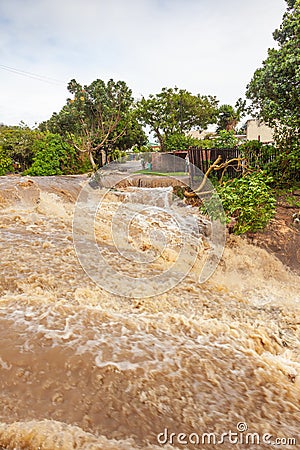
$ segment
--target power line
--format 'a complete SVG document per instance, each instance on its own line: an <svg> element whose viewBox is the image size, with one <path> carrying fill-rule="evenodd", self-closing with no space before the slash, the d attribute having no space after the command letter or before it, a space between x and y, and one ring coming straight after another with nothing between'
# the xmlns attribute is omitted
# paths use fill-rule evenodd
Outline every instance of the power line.
<svg viewBox="0 0 300 450"><path fill-rule="evenodd" d="M51 84L60 85L66 85L66 83L60 80L46 76L44 76L25 71L11 67L4 65L0 64L0 69L5 70L18 75L25 76L25 77L33 79Z"/></svg>

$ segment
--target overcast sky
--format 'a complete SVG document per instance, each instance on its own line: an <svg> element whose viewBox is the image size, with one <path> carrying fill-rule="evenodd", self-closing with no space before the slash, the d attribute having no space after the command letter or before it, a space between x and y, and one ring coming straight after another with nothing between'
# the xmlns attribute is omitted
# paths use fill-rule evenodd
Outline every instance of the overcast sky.
<svg viewBox="0 0 300 450"><path fill-rule="evenodd" d="M220 102L234 105L237 99L244 95L246 86L255 71L266 57L268 48L276 46L271 35L274 29L280 25L286 6L285 0L0 0L0 77L0 122L16 125L22 120L31 126L50 117L52 112L60 110L68 96L66 85L72 77L82 84L88 84L97 78L104 79L124 80L132 90L135 98L159 92L162 87L177 87L188 90L194 94L215 95ZM33 74L27 76L5 70L4 66ZM40 81L34 75L51 78L50 82Z"/></svg>

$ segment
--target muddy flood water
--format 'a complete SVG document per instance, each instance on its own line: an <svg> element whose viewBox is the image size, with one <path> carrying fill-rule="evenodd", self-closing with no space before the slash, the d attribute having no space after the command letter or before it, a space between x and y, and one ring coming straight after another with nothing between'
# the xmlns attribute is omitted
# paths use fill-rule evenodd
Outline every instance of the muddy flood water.
<svg viewBox="0 0 300 450"><path fill-rule="evenodd" d="M120 188L107 197L97 212L96 243L110 261L111 269L120 274L117 284L111 278L110 271L100 274L111 288L107 290L88 275L80 263L74 248L72 229L76 199L86 181L86 176L33 177L0 177L0 252L1 258L0 293L0 448L13 450L132 449L244 449L285 448L300 448L300 300L299 277L287 270L279 261L263 250L248 244L241 237L228 237L223 256L214 274L205 283L199 283L199 264L210 238L191 235L190 249L202 245L188 274L184 257L174 272L178 278L166 292L158 286L157 295L147 295L147 282L135 288L140 277L152 279L174 263L179 237L169 218L159 208L157 216L131 213L131 226L120 264L111 232L111 218L129 192L131 196L127 203L138 205L144 201L143 188ZM145 195L164 202L170 194L168 187ZM190 208L181 205L178 210L184 220L189 220ZM114 226L121 230L125 211L115 219ZM152 239L142 231L151 221ZM148 261L135 257L134 263L128 254L147 255ZM86 245L86 263L94 258ZM94 196L100 195L101 189L94 189ZM162 286L171 278L159 280ZM130 276L133 281L131 297Z"/></svg>

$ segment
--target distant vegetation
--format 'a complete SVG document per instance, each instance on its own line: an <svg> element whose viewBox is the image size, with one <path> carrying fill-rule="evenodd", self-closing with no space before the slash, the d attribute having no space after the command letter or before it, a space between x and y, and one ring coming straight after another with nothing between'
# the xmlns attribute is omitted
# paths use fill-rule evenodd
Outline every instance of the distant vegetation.
<svg viewBox="0 0 300 450"><path fill-rule="evenodd" d="M149 150L145 127L153 133L160 145L160 151L186 150L190 147L207 148L231 148L240 144L236 137L238 123L247 111L275 129L275 147L251 141L241 145L240 149L249 169L237 181L223 177L217 188L229 218L236 220L235 231L240 233L261 228L274 212L274 200L271 189L275 186L292 186L295 182L295 175L300 173L300 0L287 0L287 9L280 27L273 34L278 46L268 51L268 57L256 71L247 87L246 96L251 102L251 106L246 109L245 100L239 99L234 106L226 104L221 106L215 96L199 94L195 95L184 89L164 87L160 92L135 101L131 90L124 81L115 81L111 79L107 82L97 79L89 85L82 85L73 79L67 84L70 95L62 109L33 130L23 123L18 126L0 125L0 175L16 172L31 175L56 175L82 173L93 170L122 155L129 149L135 152ZM218 133L201 140L188 136L190 130L203 130L214 123ZM214 175L212 170L209 175L213 181Z"/></svg>
<svg viewBox="0 0 300 450"><path fill-rule="evenodd" d="M55 134L48 132L42 132L37 129L33 130L23 124L19 126L12 127L0 126L0 175L4 175L8 173L22 173L25 175L56 175L82 173L91 170L91 166L87 157L76 152L75 148L68 144L59 134Z"/></svg>

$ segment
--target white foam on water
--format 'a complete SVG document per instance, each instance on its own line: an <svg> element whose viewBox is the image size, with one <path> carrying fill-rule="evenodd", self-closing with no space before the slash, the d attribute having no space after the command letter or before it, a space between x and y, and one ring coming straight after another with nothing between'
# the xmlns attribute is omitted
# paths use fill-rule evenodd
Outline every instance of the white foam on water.
<svg viewBox="0 0 300 450"><path fill-rule="evenodd" d="M262 432L289 437L297 436L299 423L300 370L299 277L289 272L276 258L236 237L229 240L220 264L212 278L200 285L198 276L210 238L201 234L201 218L195 209L180 207L172 197L170 189L146 190L133 189L110 192L101 203L95 218L95 228L90 232L114 269L138 278L142 275L152 277L176 260L184 235L191 251L196 250L199 255L189 273L170 290L148 298L145 282L139 285L141 296L124 297L111 294L93 283L79 265L72 243L72 212L74 207L66 191L69 180L59 181L57 186L64 191L63 196L49 190L55 179L45 180L39 196L41 202L11 203L1 209L0 238L1 260L0 289L0 381L1 385L0 444L3 448L52 449L157 449L157 435L167 427L172 432L224 432L235 429L238 422L246 422L250 432ZM120 231L119 252L116 248L111 222L117 210L115 225ZM188 255L176 266L179 273L185 270L189 260ZM128 282L127 289L137 292L121 274L116 285ZM141 257L137 263L136 254L144 254L149 263L146 271ZM83 237L88 219L80 224ZM103 194L95 189L93 202ZM122 225L130 222L129 233ZM87 247L86 258L93 258ZM76 192L71 180L70 192ZM109 277L109 270L102 277Z"/></svg>

